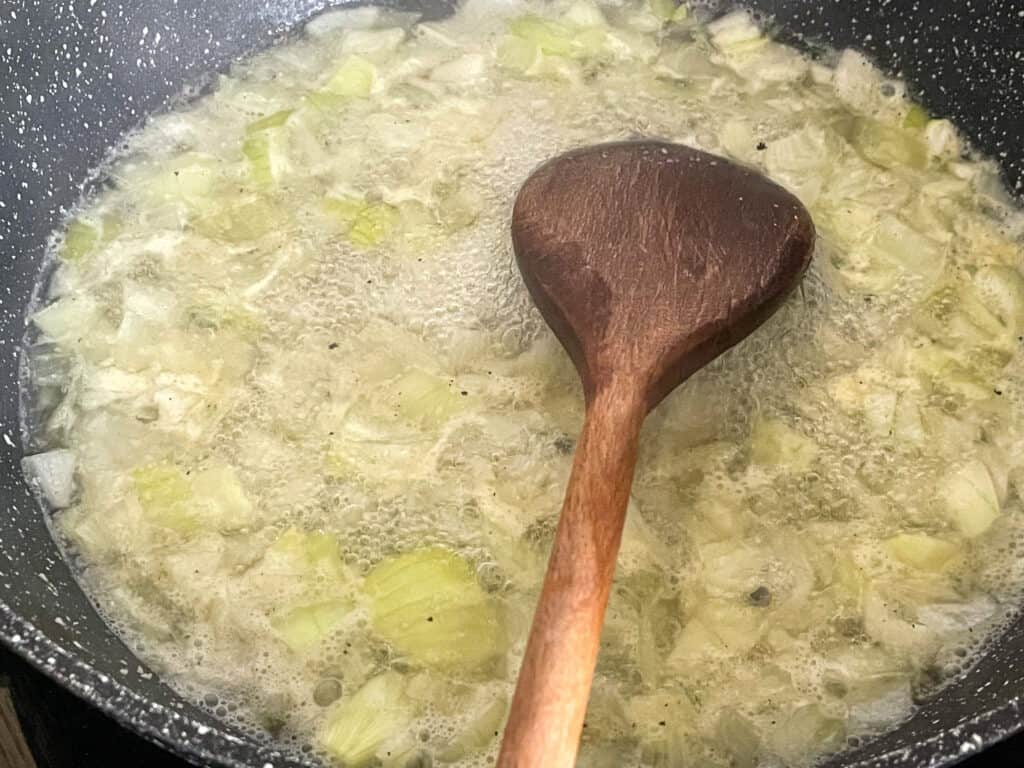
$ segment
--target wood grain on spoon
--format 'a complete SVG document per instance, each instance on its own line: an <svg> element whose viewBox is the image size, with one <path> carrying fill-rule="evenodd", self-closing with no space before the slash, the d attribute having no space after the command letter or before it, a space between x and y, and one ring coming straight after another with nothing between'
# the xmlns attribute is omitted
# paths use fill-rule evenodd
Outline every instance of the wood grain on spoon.
<svg viewBox="0 0 1024 768"><path fill-rule="evenodd" d="M501 768L563 768L575 762L635 466L641 425L648 412L688 376L761 325L792 290L809 264L816 234L809 214L796 198L756 172L682 145L645 141L600 145L562 155L537 169L520 190L513 211L512 237L519 268L534 301L576 365L585 392L586 416L498 761Z"/></svg>

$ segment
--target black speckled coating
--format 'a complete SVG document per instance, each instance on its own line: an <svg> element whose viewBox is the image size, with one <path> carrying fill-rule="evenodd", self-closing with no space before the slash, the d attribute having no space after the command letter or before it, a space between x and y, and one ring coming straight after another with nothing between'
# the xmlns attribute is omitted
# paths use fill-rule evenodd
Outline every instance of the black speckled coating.
<svg viewBox="0 0 1024 768"><path fill-rule="evenodd" d="M25 329L24 316L47 238L108 150L149 114L166 108L187 87L199 86L233 60L278 39L330 0L3 0L0 9L0 640L46 673L131 728L199 765L273 768L304 765L227 727L184 701L156 679L104 625L74 581L50 537L46 519L22 482L17 390L18 348ZM1008 184L1020 194L1024 189L1024 0L761 0L749 3L773 17L783 36L865 48L887 69L908 79L935 113L953 118L983 150L1000 161ZM1024 727L1024 620L1019 619L965 678L940 694L903 727L829 763L829 768L934 768L951 765ZM444 13L451 0L399 0L398 6L436 16Z"/></svg>

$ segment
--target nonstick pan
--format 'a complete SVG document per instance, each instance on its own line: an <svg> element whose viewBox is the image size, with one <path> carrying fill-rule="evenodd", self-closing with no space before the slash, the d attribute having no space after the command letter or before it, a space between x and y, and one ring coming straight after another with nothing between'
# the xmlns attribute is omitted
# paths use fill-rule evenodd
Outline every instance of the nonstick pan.
<svg viewBox="0 0 1024 768"><path fill-rule="evenodd" d="M51 537L48 522L23 483L18 465L25 447L19 424L18 373L26 310L38 277L48 236L83 192L99 182L89 172L146 116L200 91L233 61L277 40L325 6L325 0L6 0L0 4L0 640L39 669L127 727L198 765L268 768L306 765L300 757L282 755L271 742L237 731L179 697L146 668L105 625L75 581ZM1024 0L756 0L751 3L783 39L812 48L819 44L861 47L892 73L906 78L933 113L953 119L980 149L1000 162L1007 183L1019 196L1024 188ZM1024 618L1017 617L970 672L929 701L904 726L829 761L829 768L937 767L951 765L1024 728ZM399 0L391 6L436 18L452 11L446 0Z"/></svg>

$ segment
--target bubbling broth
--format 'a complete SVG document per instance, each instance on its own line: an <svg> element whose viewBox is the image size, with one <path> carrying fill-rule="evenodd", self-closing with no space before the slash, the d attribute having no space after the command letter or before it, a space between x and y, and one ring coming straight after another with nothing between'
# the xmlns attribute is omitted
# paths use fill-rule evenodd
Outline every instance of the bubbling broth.
<svg viewBox="0 0 1024 768"><path fill-rule="evenodd" d="M582 399L571 365L531 304L513 262L507 230L516 188L539 162L578 145L643 136L682 142L758 168L801 197L820 231L815 263L800 289L760 331L696 375L653 412L646 429L579 759L580 766L797 767L902 721L918 701L959 671L1016 604L1024 577L1017 551L1022 535L1024 279L1021 275L1023 218L1000 188L994 165L970 154L950 122L933 118L855 51L812 58L769 39L746 11L715 19L688 5L474 0L437 24L367 8L320 15L298 36L235 66L208 96L150 120L109 165L107 187L81 206L54 244L55 264L27 353L28 425L37 454L24 461L93 599L130 646L181 692L251 731L344 766L481 766L493 763L582 419Z"/></svg>

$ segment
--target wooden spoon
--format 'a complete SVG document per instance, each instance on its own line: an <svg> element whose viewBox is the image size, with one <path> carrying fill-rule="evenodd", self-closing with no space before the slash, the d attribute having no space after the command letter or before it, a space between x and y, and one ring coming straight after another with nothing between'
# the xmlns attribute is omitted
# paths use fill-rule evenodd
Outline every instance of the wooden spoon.
<svg viewBox="0 0 1024 768"><path fill-rule="evenodd" d="M635 466L641 425L648 412L687 377L758 327L795 287L810 262L816 232L809 214L796 198L756 172L686 146L650 141L605 144L571 152L546 163L532 174L518 194L512 218L513 244L521 274L538 308L571 357L582 380L587 412L498 761L500 768L565 768L575 762Z"/></svg>

